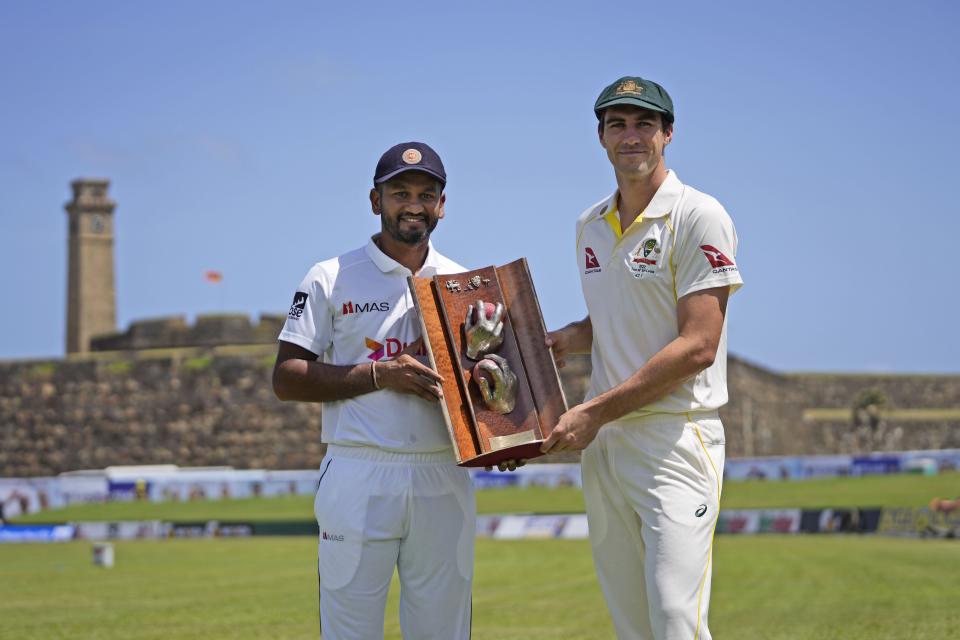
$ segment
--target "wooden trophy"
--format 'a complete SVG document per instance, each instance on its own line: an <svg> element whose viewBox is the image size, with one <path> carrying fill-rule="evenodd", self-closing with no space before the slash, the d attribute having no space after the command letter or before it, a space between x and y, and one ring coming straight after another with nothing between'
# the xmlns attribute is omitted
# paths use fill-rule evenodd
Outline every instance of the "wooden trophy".
<svg viewBox="0 0 960 640"><path fill-rule="evenodd" d="M441 409L460 465L471 467L495 465L503 461L535 458L541 455L539 448L567 408L557 368L550 349L545 344L546 330L525 258L506 265L429 278L408 278L411 293L420 318L423 341L432 367L443 376Z"/></svg>

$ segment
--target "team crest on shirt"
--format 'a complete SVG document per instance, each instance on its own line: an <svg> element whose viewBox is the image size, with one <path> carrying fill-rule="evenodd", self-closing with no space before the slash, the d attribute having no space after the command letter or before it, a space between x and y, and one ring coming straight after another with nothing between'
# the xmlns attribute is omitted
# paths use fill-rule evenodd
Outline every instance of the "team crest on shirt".
<svg viewBox="0 0 960 640"><path fill-rule="evenodd" d="M629 256L628 265L635 279L640 279L652 277L659 273L659 263L662 253L658 238L650 237L642 241Z"/></svg>
<svg viewBox="0 0 960 640"><path fill-rule="evenodd" d="M736 264L718 249L712 245L705 244L700 247L711 266L713 274L719 274L738 271Z"/></svg>

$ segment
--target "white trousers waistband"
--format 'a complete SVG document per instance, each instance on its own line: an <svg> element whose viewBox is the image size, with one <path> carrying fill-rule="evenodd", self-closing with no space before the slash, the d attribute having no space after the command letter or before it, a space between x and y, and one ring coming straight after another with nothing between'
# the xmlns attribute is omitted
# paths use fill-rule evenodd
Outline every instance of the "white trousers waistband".
<svg viewBox="0 0 960 640"><path fill-rule="evenodd" d="M380 449L375 447L338 445L330 444L327 448L326 457L336 457L387 463L418 464L452 464L456 462L452 449L435 452L399 452Z"/></svg>

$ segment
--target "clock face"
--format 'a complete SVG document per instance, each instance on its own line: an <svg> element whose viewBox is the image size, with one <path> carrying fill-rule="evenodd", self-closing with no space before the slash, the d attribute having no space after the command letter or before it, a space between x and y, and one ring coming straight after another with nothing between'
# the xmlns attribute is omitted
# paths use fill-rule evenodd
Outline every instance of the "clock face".
<svg viewBox="0 0 960 640"><path fill-rule="evenodd" d="M91 219L91 223L90 228L93 233L102 233L104 229L105 225L104 221L103 216L99 215L94 215Z"/></svg>

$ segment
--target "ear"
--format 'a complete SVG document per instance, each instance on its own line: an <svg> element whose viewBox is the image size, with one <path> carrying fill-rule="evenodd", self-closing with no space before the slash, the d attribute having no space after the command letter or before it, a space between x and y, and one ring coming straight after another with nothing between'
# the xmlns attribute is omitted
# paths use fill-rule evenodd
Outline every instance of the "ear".
<svg viewBox="0 0 960 640"><path fill-rule="evenodd" d="M673 125L671 122L664 131L664 147L670 144L672 140L673 132Z"/></svg>
<svg viewBox="0 0 960 640"><path fill-rule="evenodd" d="M445 214L445 204L446 198L445 193L442 192L438 201L438 204L436 208L436 212L438 220L443 218Z"/></svg>
<svg viewBox="0 0 960 640"><path fill-rule="evenodd" d="M598 138L602 147L605 149L606 148L603 134L604 130L605 118L605 113L602 111L598 119L597 128Z"/></svg>
<svg viewBox="0 0 960 640"><path fill-rule="evenodd" d="M376 188L372 188L369 195L370 199L372 212L376 215L380 215L382 210L381 205L381 200L380 195Z"/></svg>

